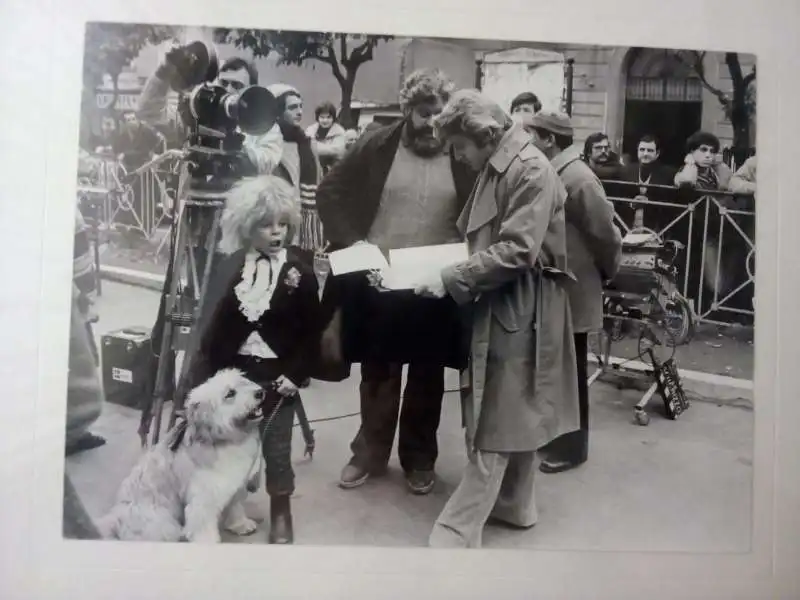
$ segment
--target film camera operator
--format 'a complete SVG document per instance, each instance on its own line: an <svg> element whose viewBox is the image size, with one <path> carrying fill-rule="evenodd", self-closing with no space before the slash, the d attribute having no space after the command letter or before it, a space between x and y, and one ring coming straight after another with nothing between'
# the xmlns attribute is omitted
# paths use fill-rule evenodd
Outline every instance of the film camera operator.
<svg viewBox="0 0 800 600"><path fill-rule="evenodd" d="M137 117L143 122L153 126L168 123L167 100L170 89L181 89L190 68L187 59L192 50L187 46L174 46L165 54L154 73L149 77L140 96ZM243 135L242 152L257 174L270 174L281 161L283 150L283 138L279 125L275 124L269 131L260 135ZM221 63L214 84L224 87L229 93L236 94L248 87L258 85L258 74L253 64L239 57L233 57ZM151 333L152 358L150 366L151 386L155 381L164 326L164 312L172 274L174 255L174 236L170 248L170 258L162 291L158 314ZM188 165L185 161L180 169L176 199L178 205L186 199L191 178ZM204 242L211 225L211 210L208 219L198 219L192 225L196 232L194 239ZM198 273L204 273L206 259L205 248L201 246L194 250ZM178 113L184 127L188 132L190 116L183 109ZM167 380L171 386L174 381L175 360L173 355ZM179 107L184 106L185 95L179 102ZM155 390L151 388L149 395Z"/></svg>

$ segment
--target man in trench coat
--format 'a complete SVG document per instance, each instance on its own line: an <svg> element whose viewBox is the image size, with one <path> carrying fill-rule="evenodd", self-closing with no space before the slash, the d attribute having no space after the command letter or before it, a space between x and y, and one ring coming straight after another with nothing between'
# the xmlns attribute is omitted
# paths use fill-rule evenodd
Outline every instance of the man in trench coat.
<svg viewBox="0 0 800 600"><path fill-rule="evenodd" d="M574 342L565 283L571 278L566 265L565 189L546 157L532 144L530 136L494 102L475 90L462 90L456 93L436 121L440 134L450 141L458 158L481 172L476 185L457 223L469 246L469 260L445 269L439 279L421 283L417 291L422 295L442 296L448 293L458 304L472 310L472 332L470 365L462 374L462 407L469 461L459 485L435 523L429 542L434 547L480 547L483 527L489 517L517 527L528 528L537 522L534 485L536 451L557 437L579 428Z"/></svg>
<svg viewBox="0 0 800 600"><path fill-rule="evenodd" d="M565 209L568 265L577 280L568 286L577 362L577 383L579 392L580 430L562 436L549 445L543 453L546 457L539 468L546 473L557 473L573 468L585 462L588 457L589 419L587 368L588 332L601 330L603 323L603 281L612 279L620 267L622 244L620 232L614 223L614 208L607 198L602 184L590 167L580 159L579 152L573 149L573 129L569 115L547 111L534 115L530 130L534 143L548 158L564 184L567 194Z"/></svg>

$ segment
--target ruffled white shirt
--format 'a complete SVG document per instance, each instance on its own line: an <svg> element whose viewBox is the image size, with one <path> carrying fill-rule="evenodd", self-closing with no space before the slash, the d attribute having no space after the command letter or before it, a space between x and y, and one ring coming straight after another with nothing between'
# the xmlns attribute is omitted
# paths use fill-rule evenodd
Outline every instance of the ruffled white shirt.
<svg viewBox="0 0 800 600"><path fill-rule="evenodd" d="M276 256L268 257L256 251L251 251L246 255L241 280L236 286L234 291L239 303L239 310L249 322L254 323L258 321L265 312L269 310L272 297L279 282L279 275L286 261L286 250L282 249ZM240 348L239 354L253 356L266 359L277 358L275 353L256 331L253 331Z"/></svg>

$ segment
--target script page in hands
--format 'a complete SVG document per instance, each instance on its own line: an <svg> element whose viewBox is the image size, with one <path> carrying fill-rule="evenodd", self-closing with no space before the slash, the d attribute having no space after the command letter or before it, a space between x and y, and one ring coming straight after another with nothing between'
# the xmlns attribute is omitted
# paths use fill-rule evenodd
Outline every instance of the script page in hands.
<svg viewBox="0 0 800 600"><path fill-rule="evenodd" d="M373 244L365 243L358 243L347 248L330 253L329 257L332 275L339 275L356 272L365 271L378 270L382 271L388 269L389 265L385 257L379 248Z"/></svg>
<svg viewBox="0 0 800 600"><path fill-rule="evenodd" d="M419 284L437 276L444 268L468 260L468 251L465 243L439 245L391 250L389 254L389 269L384 272L383 283L384 287L391 290L402 290L415 289Z"/></svg>

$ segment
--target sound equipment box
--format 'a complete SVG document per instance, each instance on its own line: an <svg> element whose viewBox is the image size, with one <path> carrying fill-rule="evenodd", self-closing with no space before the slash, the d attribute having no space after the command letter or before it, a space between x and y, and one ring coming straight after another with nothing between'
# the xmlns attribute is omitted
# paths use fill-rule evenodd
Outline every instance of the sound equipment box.
<svg viewBox="0 0 800 600"><path fill-rule="evenodd" d="M101 336L101 357L103 384L106 401L135 409L141 409L145 397L151 390L151 372L150 363L152 350L150 340L150 330L142 327L128 327Z"/></svg>

